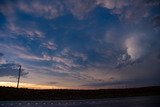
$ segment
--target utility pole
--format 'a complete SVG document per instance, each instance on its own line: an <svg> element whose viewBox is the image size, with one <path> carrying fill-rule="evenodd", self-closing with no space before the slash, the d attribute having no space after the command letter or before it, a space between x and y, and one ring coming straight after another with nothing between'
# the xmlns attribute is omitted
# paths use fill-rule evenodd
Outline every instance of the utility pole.
<svg viewBox="0 0 160 107"><path fill-rule="evenodd" d="M19 87L20 76L21 70L21 65L19 65L19 70L18 75L17 88Z"/></svg>

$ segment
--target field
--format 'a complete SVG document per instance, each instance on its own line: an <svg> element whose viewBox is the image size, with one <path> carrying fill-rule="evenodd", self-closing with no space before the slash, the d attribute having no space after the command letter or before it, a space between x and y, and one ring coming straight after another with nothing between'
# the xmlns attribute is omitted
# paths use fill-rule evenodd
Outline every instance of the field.
<svg viewBox="0 0 160 107"><path fill-rule="evenodd" d="M27 101L31 100L33 101L38 100L36 101L53 100L76 100L93 99L103 99L119 97L125 97L142 96L156 96L160 95L160 86L156 86L152 87L147 87L135 88L117 89L108 89L90 90L79 90L59 89L45 90L29 89L19 88L19 89L11 87L0 87L0 101L16 101L20 100Z"/></svg>

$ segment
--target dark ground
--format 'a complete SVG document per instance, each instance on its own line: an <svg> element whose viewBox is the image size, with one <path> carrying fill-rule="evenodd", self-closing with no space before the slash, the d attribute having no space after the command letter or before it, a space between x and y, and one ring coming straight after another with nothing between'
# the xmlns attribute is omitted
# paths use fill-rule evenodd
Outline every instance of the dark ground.
<svg viewBox="0 0 160 107"><path fill-rule="evenodd" d="M43 90L39 90L29 89L19 88L19 89L11 87L0 87L0 101L15 101L19 100L24 101L33 101L38 100L36 101L47 100L76 100L93 99L102 99L120 97L126 97L143 96L160 96L160 86L155 86L153 87L148 87L136 88L118 89L109 89L91 90L73 90L61 89Z"/></svg>

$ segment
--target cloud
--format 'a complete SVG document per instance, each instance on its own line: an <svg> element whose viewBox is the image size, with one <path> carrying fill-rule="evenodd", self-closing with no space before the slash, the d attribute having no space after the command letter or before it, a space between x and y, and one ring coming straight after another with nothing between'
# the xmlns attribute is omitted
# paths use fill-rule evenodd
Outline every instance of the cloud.
<svg viewBox="0 0 160 107"><path fill-rule="evenodd" d="M12 3L10 0L9 1L3 1L2 3L0 3L0 11L5 16L11 20L14 19L16 17L14 16L15 14L17 12L15 11L15 4ZM13 16L12 19L11 16ZM9 18L10 17L10 18Z"/></svg>
<svg viewBox="0 0 160 107"><path fill-rule="evenodd" d="M57 45L52 41L50 41L42 43L42 47L46 48L50 50L56 50L57 49Z"/></svg>
<svg viewBox="0 0 160 107"><path fill-rule="evenodd" d="M27 54L21 53L17 53L17 56L20 56L18 57L24 59L29 60L36 61L40 61L43 60L41 61L46 60L44 58L36 56L37 55Z"/></svg>
<svg viewBox="0 0 160 107"><path fill-rule="evenodd" d="M21 25L16 24L16 22L11 22L7 25L8 31L9 29L10 34L13 34L11 35L15 34L15 36L25 36L31 39L38 38L44 38L44 33L41 31L35 28L30 28L23 26L22 28Z"/></svg>
<svg viewBox="0 0 160 107"><path fill-rule="evenodd" d="M124 31L122 27L121 28L119 27L113 26L115 27L112 27L108 29L107 30L104 37L104 41L107 43L111 44L115 46L116 45L120 47L121 47L121 43L125 32ZM116 40L116 44L115 42ZM117 39L118 38L120 39Z"/></svg>
<svg viewBox="0 0 160 107"><path fill-rule="evenodd" d="M62 12L66 9L63 9L63 6L61 2L59 1L45 1L45 2L42 0L36 0L31 2L23 0L19 1L5 1L4 3L0 4L1 6L0 10L5 16L9 17L10 16L14 16L11 18L16 18L16 16L17 10L21 12L22 12L32 15L36 17L42 17L46 19L53 19L57 17L62 15L65 12Z"/></svg>
<svg viewBox="0 0 160 107"><path fill-rule="evenodd" d="M109 9L113 9L118 8L119 9L123 7L128 5L128 1L124 0L97 0L97 4Z"/></svg>
<svg viewBox="0 0 160 107"><path fill-rule="evenodd" d="M158 65L160 64L160 62L157 60L153 58L157 56L152 55L152 56L149 57L144 61L139 64L134 64L131 66L120 67L122 68L120 69L113 69L103 68L102 70L98 69L99 71L96 72L95 69L94 69L90 71L84 72L96 78L100 78L104 80L102 81L89 81L91 82L86 81L86 82L82 84L82 86L89 87L105 88L110 87L120 87L124 86L124 85L129 87L140 86L158 85L159 85L159 77L160 73L158 72L160 68ZM101 73L101 74L103 76L97 75Z"/></svg>
<svg viewBox="0 0 160 107"><path fill-rule="evenodd" d="M71 14L72 12L72 15L79 19L85 19L85 17L87 17L90 11L91 12L96 6L96 1L94 0L68 0L64 2L66 7L69 11Z"/></svg>
<svg viewBox="0 0 160 107"><path fill-rule="evenodd" d="M141 84L141 87L145 85L143 84L142 86L142 84L144 81L140 79L139 80L139 81L135 83L135 80L129 79L131 80L122 80L116 81L114 80L109 82L103 81L105 82L96 82L84 84L81 86L89 87L100 88L104 87L102 88L111 88L109 87L114 88L119 88L130 87L134 87L139 85L137 84Z"/></svg>
<svg viewBox="0 0 160 107"><path fill-rule="evenodd" d="M65 73L69 72L67 73L74 71L76 69L78 69L82 67L83 65L80 64L81 60L82 62L87 60L87 56L86 55L75 51L67 48L63 49L58 55L53 55L43 54L43 60L45 61L49 61L53 63L51 68L53 68L51 69L57 72L67 72Z"/></svg>
<svg viewBox="0 0 160 107"><path fill-rule="evenodd" d="M5 54L6 53L8 54L5 56L9 56L11 57L10 60L14 60L19 61L23 63L24 63L24 67L27 63L27 65L30 65L32 64L36 66L36 67L39 66L44 66L43 64L46 63L50 63L49 66L45 65L53 70L50 71L53 72L51 71L60 72L67 72L71 71L75 68L79 68L81 65L77 62L76 61L76 60L80 60L76 58L81 58L82 60L85 59L85 55L84 57L83 54L79 54L77 53L73 56L72 54L68 54L68 52L66 56L64 55L60 52L60 54L56 55L50 55L43 53L38 55L30 52L29 49L26 48L21 46L15 45L11 44L13 45L6 45L2 44L0 45L2 50L0 51L4 50ZM9 52L12 51L12 52L10 55ZM28 61L31 63L31 64L28 63ZM73 59L70 57L74 57ZM44 71L46 70L45 68ZM39 67L41 68L43 67ZM2 60L1 61L2 63ZM27 68L28 70L28 67Z"/></svg>
<svg viewBox="0 0 160 107"><path fill-rule="evenodd" d="M14 63L8 63L4 64L0 64L0 77L7 76L17 77L18 73L19 65ZM24 72L24 71L22 68L21 76L23 76L23 77L27 75L28 73L29 72Z"/></svg>
<svg viewBox="0 0 160 107"><path fill-rule="evenodd" d="M14 62L9 61L11 60L8 61L4 58L1 57L5 55L2 53L0 53L0 77L7 76L11 76L16 77L18 73L19 66L20 65ZM23 77L27 75L28 73L29 72L24 72L24 69L22 68L21 76L23 76Z"/></svg>
<svg viewBox="0 0 160 107"><path fill-rule="evenodd" d="M148 0L145 2L149 5L153 5L158 6L160 5L160 1L158 0Z"/></svg>
<svg viewBox="0 0 160 107"><path fill-rule="evenodd" d="M67 14L71 14L75 17L79 19L85 19L90 13L92 11L98 6L109 9L109 11L113 14L117 14L120 19L137 22L136 20L141 20L141 19L149 16L150 15L150 11L152 7L157 6L160 4L159 1L153 0L154 1L138 0L77 0L75 1L71 0L63 1L59 0L49 1L37 0L30 2L23 0L16 3L17 2L7 2L1 5L1 11L5 14L9 16L15 16L16 10L19 10L28 14L38 17L42 17L46 19L54 19Z"/></svg>
<svg viewBox="0 0 160 107"><path fill-rule="evenodd" d="M157 32L159 28L160 30L160 16L156 16L152 18L151 22L154 28L157 29Z"/></svg>
<svg viewBox="0 0 160 107"><path fill-rule="evenodd" d="M120 85L124 85L126 83L121 81L117 81L115 82L99 82L91 83L83 84L82 86L92 87L96 87L100 88L102 87L111 86L109 87L116 85L116 86Z"/></svg>
<svg viewBox="0 0 160 107"><path fill-rule="evenodd" d="M69 75L77 80L85 82L98 82L102 81L100 82L104 81L105 81L105 79L109 76L106 77L105 73L103 72L104 73L100 72L98 72L95 70L96 68L92 70L94 71L88 71L92 68L87 68L82 70L85 70L83 71L77 72L73 72L69 74Z"/></svg>
<svg viewBox="0 0 160 107"><path fill-rule="evenodd" d="M68 48L64 48L66 49L63 49L61 53L63 56L70 57L77 59L79 59L79 57L82 61L86 61L88 59L87 55L80 52L75 51Z"/></svg>
<svg viewBox="0 0 160 107"><path fill-rule="evenodd" d="M84 19L87 15L88 17L88 13L93 10L96 6L96 0L75 0L77 1L69 0L65 1L61 0L56 0L52 1L46 0L48 1L39 0L35 0L31 2L23 0L16 2L9 1L2 4L1 9L2 13L6 15L7 17L11 16L15 16L16 14L16 10L19 10L21 12L25 12L23 13L29 14L36 17L44 18L48 20L54 19L67 14L71 14L75 17L79 19Z"/></svg>
<svg viewBox="0 0 160 107"><path fill-rule="evenodd" d="M114 61L116 62L115 67L116 69L125 68L128 66L132 66L142 63L145 59L145 58L149 56L149 52L151 51L150 49L151 45L150 41L147 36L150 34L146 34L138 32L135 33L128 33L126 37L125 35L123 38L125 40L121 40L121 42L124 41L122 45L121 50L117 56L116 60Z"/></svg>
<svg viewBox="0 0 160 107"><path fill-rule="evenodd" d="M64 12L63 5L59 2L61 1L47 1L45 2L41 0L36 0L31 2L26 2L22 1L18 3L18 8L22 11L23 11L32 15L34 15L38 17L43 17L47 19L53 19L57 17L62 15L63 14L64 14L63 10Z"/></svg>
<svg viewBox="0 0 160 107"><path fill-rule="evenodd" d="M81 62L82 60L82 62L87 60L87 56L86 55L79 52L77 52L73 50L66 48L67 49L63 49L58 55L53 55L43 54L43 58L44 60L53 62L52 68L54 71L61 72L71 72L75 70L73 69L78 69L82 67L84 65L82 65L78 62Z"/></svg>
<svg viewBox="0 0 160 107"><path fill-rule="evenodd" d="M84 84L89 82L94 85L100 86L104 85L108 86L113 84L117 85L128 80L126 78L138 77L140 72L142 73L141 77L144 78L148 72L153 72L152 78L156 75L159 68L153 70L148 67L155 68L153 59L149 62L153 62L147 65L149 70L143 69L146 66L139 67L151 56L155 53L156 48L159 48L157 36L159 39L158 30L156 38L153 29L148 30L151 24L157 29L159 22L158 14L152 17L152 7L156 5L156 2L141 0L68 0L40 1L42 0L28 1L22 0L20 1L6 1L2 4L0 4L0 10L6 19L6 26L2 26L3 29L0 30L0 52L4 52L4 55L0 54L0 64L4 66L8 66L9 70L14 67L6 61L14 61L23 65L22 67L28 72L35 73L35 75L29 74L30 78L35 77L39 78L37 83L50 81L48 79L53 79L62 80L63 82L57 84L65 84L65 80L71 85ZM156 52L155 59L159 62L158 54ZM151 23L149 23L148 18L152 18ZM52 29L53 25L56 29ZM32 81L32 79L26 81ZM15 69L12 70L16 72Z"/></svg>
<svg viewBox="0 0 160 107"><path fill-rule="evenodd" d="M97 5L99 5L110 10L111 14L116 14L119 18L121 20L125 22L128 22L133 24L134 23L138 23L143 19L150 16L152 14L150 14L152 7L157 6L158 6L159 2L155 0L155 1L138 0L97 0Z"/></svg>
<svg viewBox="0 0 160 107"><path fill-rule="evenodd" d="M76 67L81 66L75 63L74 62L72 59L66 57L60 56L51 56L44 54L43 57L44 60L55 61L53 62L61 63L69 67Z"/></svg>
<svg viewBox="0 0 160 107"><path fill-rule="evenodd" d="M5 55L2 53L0 53L0 64L2 64L6 63L6 59L5 61L2 57Z"/></svg>
<svg viewBox="0 0 160 107"><path fill-rule="evenodd" d="M61 56L57 56L51 55L43 54L43 56L39 56L31 54L17 53L17 56L21 59L31 61L35 63L42 62L49 62L53 64L53 66L51 66L53 71L62 72L67 72L73 69L74 68L80 67L80 65L73 60L69 58Z"/></svg>
<svg viewBox="0 0 160 107"><path fill-rule="evenodd" d="M5 44L1 44L0 42L0 47L1 47L0 51L1 51L6 54L6 53L11 54L17 55L15 54L20 53L27 53L28 49L24 46L21 46L17 44L11 43L10 45L9 43L7 44L3 43ZM10 53L11 52L13 53Z"/></svg>
<svg viewBox="0 0 160 107"><path fill-rule="evenodd" d="M132 61L130 55L129 55L125 53L122 54L121 53L117 59L117 63L115 68L120 68L125 67L129 65L133 65L134 63L134 61Z"/></svg>
<svg viewBox="0 0 160 107"><path fill-rule="evenodd" d="M5 54L1 53L0 53L0 58Z"/></svg>
<svg viewBox="0 0 160 107"><path fill-rule="evenodd" d="M160 61L160 52L157 56L157 57Z"/></svg>
<svg viewBox="0 0 160 107"><path fill-rule="evenodd" d="M134 61L138 59L144 55L145 53L146 55L147 47L148 46L145 42L145 39L143 35L144 34L139 34L141 33L137 34L129 34L131 35L127 38L125 42L125 47L126 45L128 55L130 55L132 61L133 60Z"/></svg>
<svg viewBox="0 0 160 107"><path fill-rule="evenodd" d="M58 83L59 82L47 82L47 84L54 85Z"/></svg>

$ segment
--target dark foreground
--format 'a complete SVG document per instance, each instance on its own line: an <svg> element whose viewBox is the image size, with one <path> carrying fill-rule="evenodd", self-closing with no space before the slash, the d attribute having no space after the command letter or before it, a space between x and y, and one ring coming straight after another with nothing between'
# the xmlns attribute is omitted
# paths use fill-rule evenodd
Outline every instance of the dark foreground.
<svg viewBox="0 0 160 107"><path fill-rule="evenodd" d="M135 88L121 89L110 89L92 90L68 90L64 89L48 90L37 90L20 88L20 89L8 87L0 87L0 101L38 101L61 100L77 100L94 99L103 99L119 97L129 97L146 96L160 96L160 86L156 86L152 87Z"/></svg>
<svg viewBox="0 0 160 107"><path fill-rule="evenodd" d="M110 98L106 99L92 100L65 100L47 101L0 101L0 107L160 107L160 96L144 96L142 97L138 96L140 97L135 97L117 98Z"/></svg>

